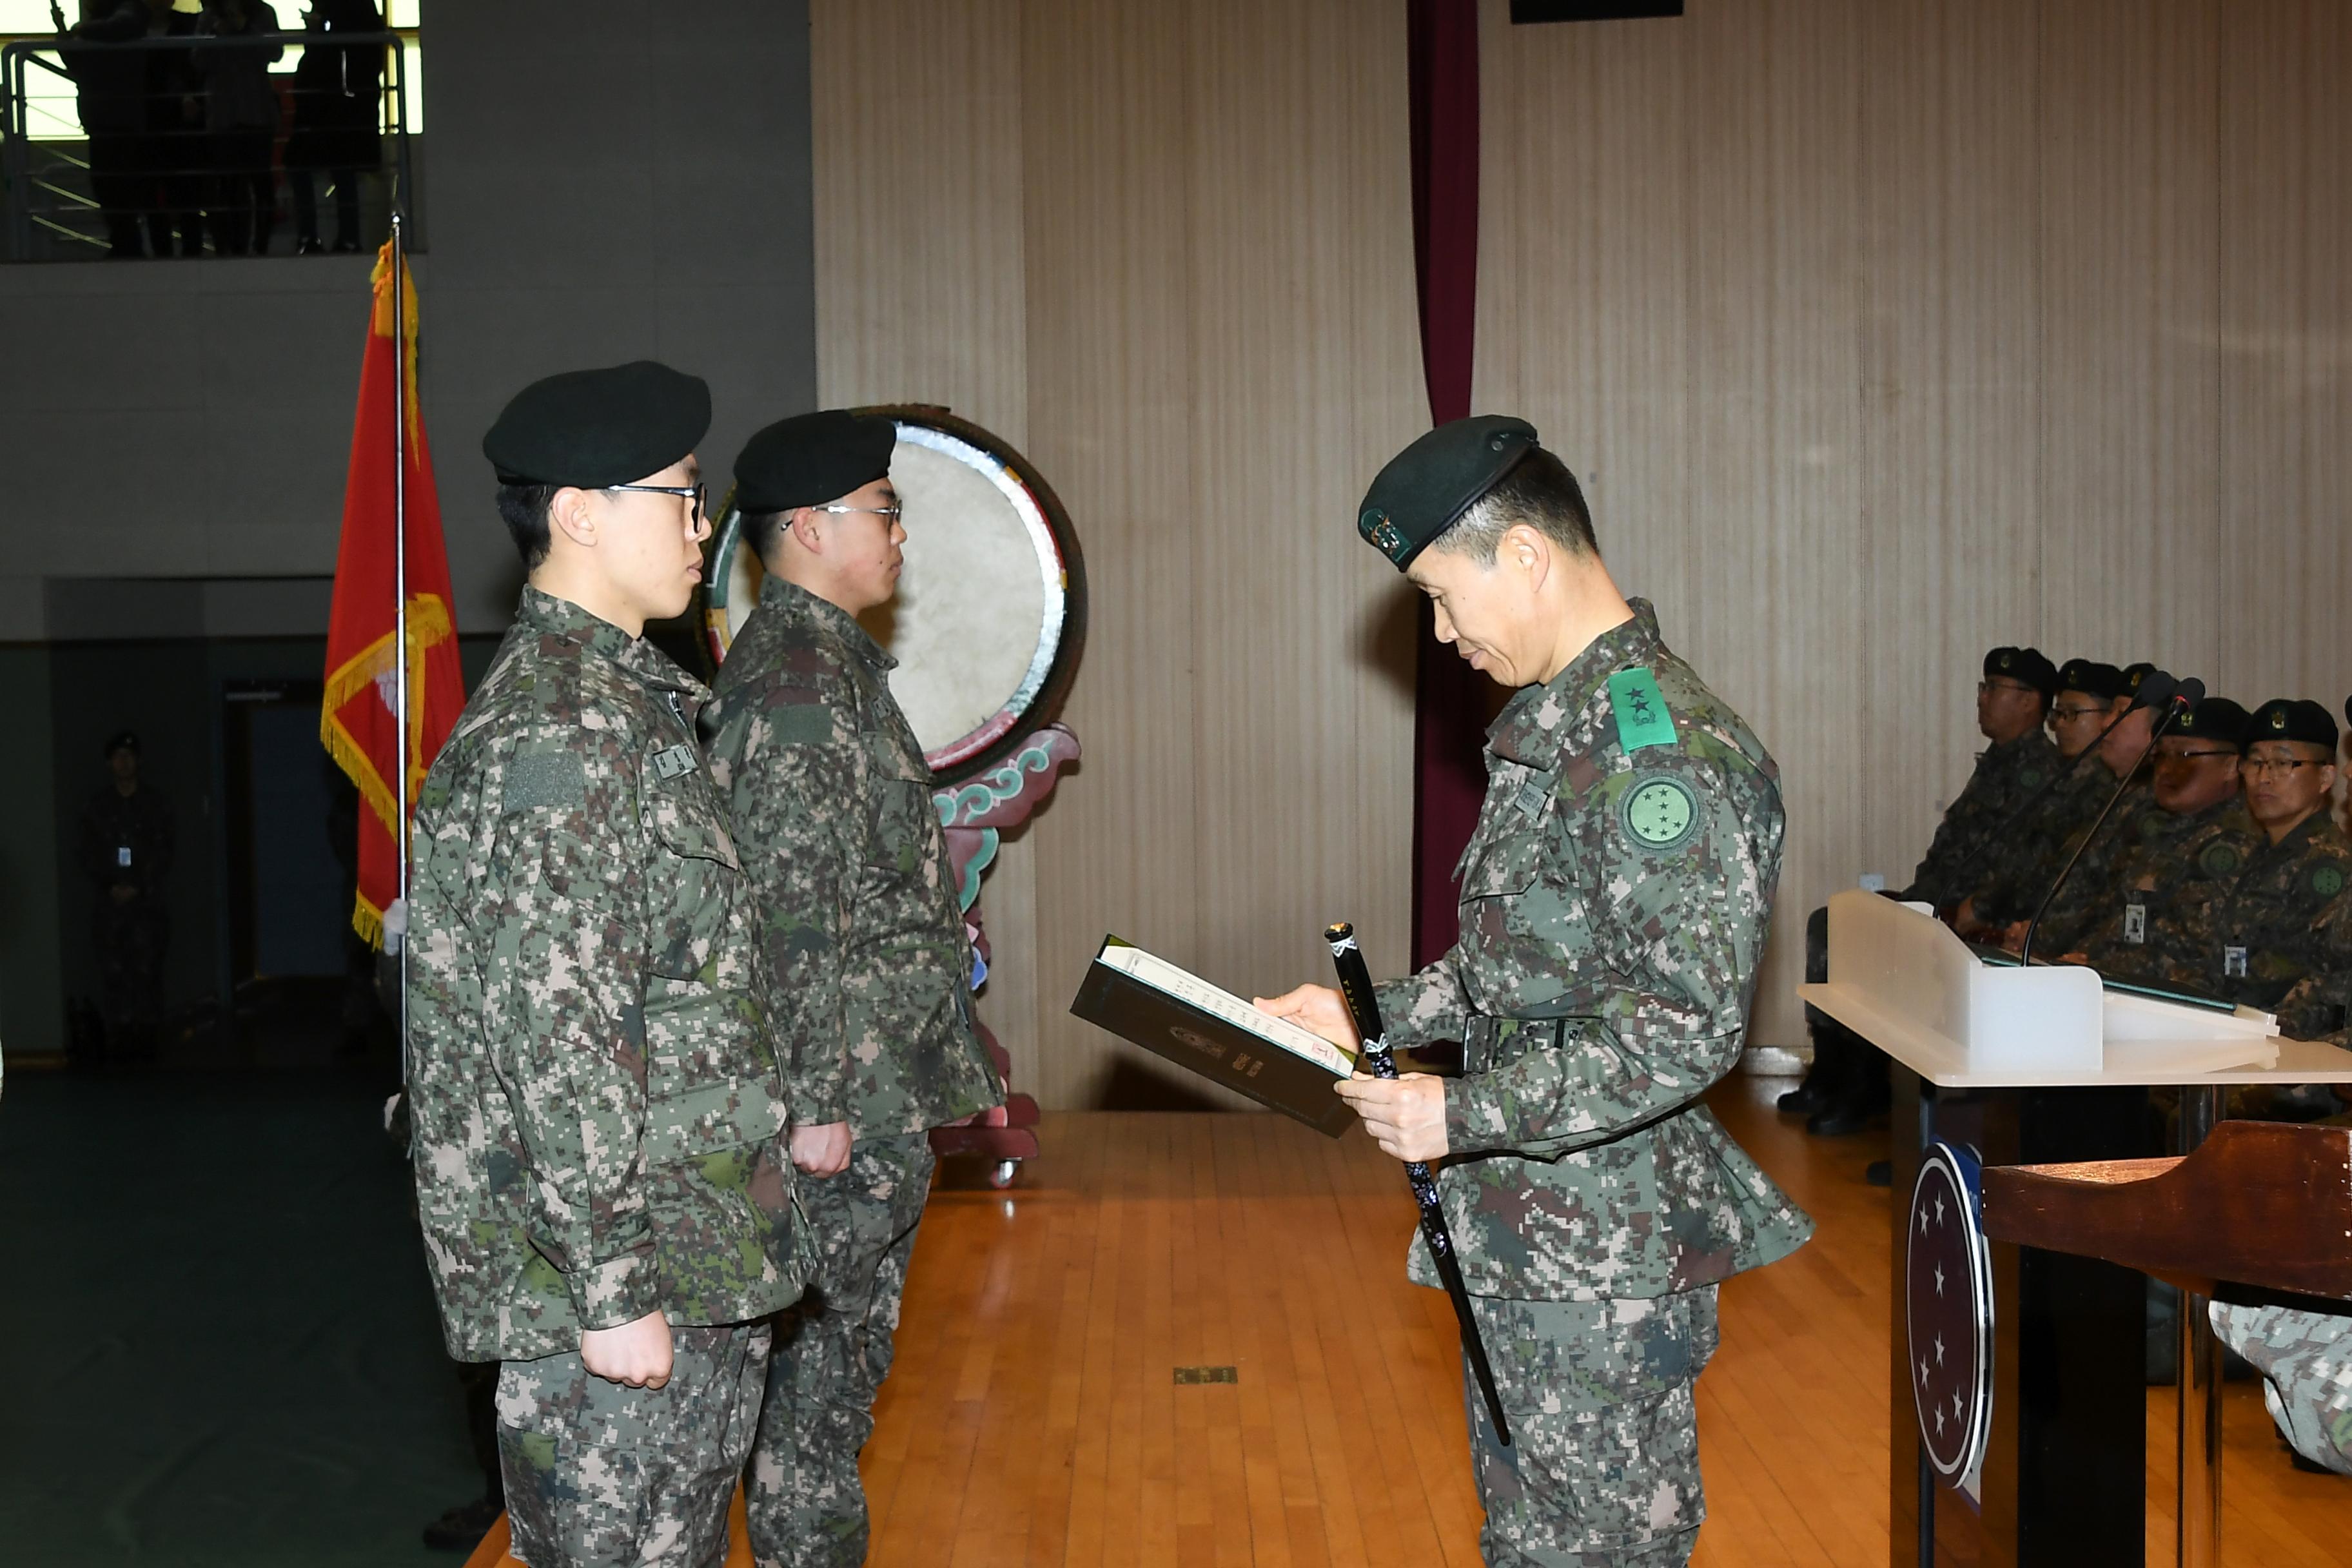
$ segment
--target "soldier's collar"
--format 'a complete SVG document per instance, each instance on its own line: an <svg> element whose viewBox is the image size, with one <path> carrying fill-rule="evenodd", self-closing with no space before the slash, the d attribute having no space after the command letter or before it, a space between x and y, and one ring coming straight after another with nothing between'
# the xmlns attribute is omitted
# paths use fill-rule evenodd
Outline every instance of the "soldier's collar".
<svg viewBox="0 0 2352 1568"><path fill-rule="evenodd" d="M1558 753L1561 729L1583 716L1612 675L1624 668L1653 664L1663 650L1654 609L1645 598L1629 598L1633 617L1599 636L1550 681L1524 689L1513 697L1486 732L1489 750L1509 761L1539 765Z"/></svg>
<svg viewBox="0 0 2352 1568"><path fill-rule="evenodd" d="M540 633L563 637L587 652L625 668L648 684L689 694L698 703L708 700L708 689L654 646L575 604L526 584L518 607L517 621Z"/></svg>
<svg viewBox="0 0 2352 1568"><path fill-rule="evenodd" d="M763 579L760 593L760 604L789 617L815 626L845 644L870 666L886 672L896 668L898 661L870 636L856 618L835 605L783 578L772 574Z"/></svg>

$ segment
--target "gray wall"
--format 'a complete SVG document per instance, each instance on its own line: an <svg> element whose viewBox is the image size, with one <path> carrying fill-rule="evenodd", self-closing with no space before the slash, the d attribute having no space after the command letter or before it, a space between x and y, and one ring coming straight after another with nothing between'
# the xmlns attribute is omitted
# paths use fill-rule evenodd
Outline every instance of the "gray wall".
<svg viewBox="0 0 2352 1568"><path fill-rule="evenodd" d="M814 405L807 12L803 0L725 0L695 9L690 26L654 25L645 7L612 0L432 6L425 18L429 191L419 226L424 411L433 445L462 631L503 627L521 575L493 510L478 438L506 397L527 380L562 369L656 356L711 381L718 417L702 456L717 479L757 425ZM0 267L0 720L16 737L49 736L50 640L98 637L112 594L125 638L184 636L179 628L141 629L134 589L75 588L70 579L325 577L333 570L372 258L285 258ZM57 1029L61 906L76 903L52 868L79 805L83 758L30 757L0 784L0 1037L20 1051L49 1048ZM103 656L81 648L66 680L132 679L140 661L185 658L185 645L149 642ZM241 624L243 596L206 596L200 636L324 634L318 624ZM209 689L180 722L202 734L211 722ZM173 939L193 963L195 939L184 924Z"/></svg>

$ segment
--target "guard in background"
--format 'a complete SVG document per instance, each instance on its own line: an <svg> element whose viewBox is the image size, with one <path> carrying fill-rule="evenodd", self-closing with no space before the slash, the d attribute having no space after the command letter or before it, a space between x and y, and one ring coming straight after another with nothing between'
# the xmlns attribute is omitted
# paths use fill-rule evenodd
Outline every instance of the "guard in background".
<svg viewBox="0 0 2352 1568"><path fill-rule="evenodd" d="M734 470L746 538L767 569L758 605L729 650L705 721L714 776L731 800L735 838L762 909L793 1114L790 1145L817 1256L808 1297L781 1319L748 1489L751 1544L761 1568L861 1563L869 1523L856 1461L873 1426L872 1404L890 1366L903 1288L934 1165L927 1131L1002 1102L1002 1088L971 1018L973 958L923 754L887 682L895 661L855 619L895 596L905 535L887 473L896 431L889 419L831 410L784 420L754 435Z"/></svg>
<svg viewBox="0 0 2352 1568"><path fill-rule="evenodd" d="M516 1555L532 1568L626 1563L709 1568L725 1552L727 1510L756 1426L773 1312L796 1300L803 1271L756 910L693 729L707 690L642 638L646 621L680 615L690 603L709 526L692 451L710 422L707 386L664 366L645 362L535 382L509 403L483 442L499 480L499 506L530 574L514 625L424 783L416 810L410 916L410 1094L419 1213L449 1352L464 1361L499 1360L498 1436Z"/></svg>
<svg viewBox="0 0 2352 1568"><path fill-rule="evenodd" d="M1520 419L1485 416L1444 425L1410 446L1378 476L1360 511L1359 531L1434 600L1436 634L1515 696L1488 731L1488 792L1461 871L1460 942L1432 966L1380 988L1391 1045L1462 1038L1462 1075L1344 1079L1338 1087L1392 1157L1447 1161L1440 1179L1446 1214L1512 1431L1502 1447L1469 1376L1464 1380L1486 1562L1522 1568L1685 1563L1703 1515L1693 1384L1717 1346L1716 1289L1724 1277L1784 1257L1809 1237L1812 1225L1730 1139L1699 1098L1735 1067L1742 1048L1780 868L1784 825L1775 764L1742 721L1663 644L1652 607L1622 597L1600 557L1577 481ZM1338 993L1309 984L1264 1005L1351 1047L1356 1037ZM1418 1241L1411 1276L1437 1282Z"/></svg>
<svg viewBox="0 0 2352 1568"><path fill-rule="evenodd" d="M2059 679L2057 668L2036 647L1996 647L1986 653L1976 694L1978 729L1990 744L1979 755L1969 781L1946 812L1908 886L1890 896L1948 910L1968 897L1992 838L2006 822L2056 777L2065 763L2044 729ZM1808 1115L1807 1131L1831 1137L1861 1131L1886 1107L1890 1094L1886 1058L1875 1047L1809 1005L1805 1016L1815 1051L1801 1086L1780 1096L1779 1110ZM1807 981L1815 984L1828 980L1826 907L1812 910L1806 926Z"/></svg>
<svg viewBox="0 0 2352 1568"><path fill-rule="evenodd" d="M79 826L79 858L94 889L91 936L98 966L110 1055L136 1058L152 1055L163 1013L163 973L171 927L165 892L173 857L173 828L170 801L141 778L141 742L127 730L109 739L104 751L110 779L89 795Z"/></svg>

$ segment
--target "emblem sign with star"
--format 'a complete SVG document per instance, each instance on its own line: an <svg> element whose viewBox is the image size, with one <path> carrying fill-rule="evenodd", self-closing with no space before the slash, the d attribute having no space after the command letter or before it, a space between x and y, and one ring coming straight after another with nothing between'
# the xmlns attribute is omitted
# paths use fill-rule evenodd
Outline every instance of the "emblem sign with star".
<svg viewBox="0 0 2352 1568"><path fill-rule="evenodd" d="M1992 1398L1992 1283L1990 1251L1980 1225L1979 1163L1970 1151L1938 1141L1925 1151L1911 1201L1906 1251L1908 1359L1922 1446L1940 1479L1977 1502L1990 1435Z"/></svg>

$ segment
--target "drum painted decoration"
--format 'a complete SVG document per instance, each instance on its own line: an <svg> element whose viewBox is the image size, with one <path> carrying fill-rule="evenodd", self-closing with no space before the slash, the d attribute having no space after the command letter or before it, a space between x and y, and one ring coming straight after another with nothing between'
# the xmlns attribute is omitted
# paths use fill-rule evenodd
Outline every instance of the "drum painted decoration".
<svg viewBox="0 0 2352 1568"><path fill-rule="evenodd" d="M978 426L929 405L899 405L862 410L893 418L898 433L889 475L901 501L905 563L895 601L861 617L861 625L898 660L890 683L939 784L961 783L1006 755L1053 718L1075 672L1085 625L1085 583L1077 540L1059 500L1032 466L1007 444ZM742 538L741 518L730 496L721 507L705 576L703 619L713 658L719 662L757 601L763 571Z"/></svg>
<svg viewBox="0 0 2352 1568"><path fill-rule="evenodd" d="M1993 1397L1993 1283L1990 1248L1981 1226L1980 1163L1970 1150L1937 1140L1924 1152L1909 1207L1906 1270L1908 1359L1922 1447L1937 1477L1973 1503L1980 1502L1982 1470L1990 1443Z"/></svg>

